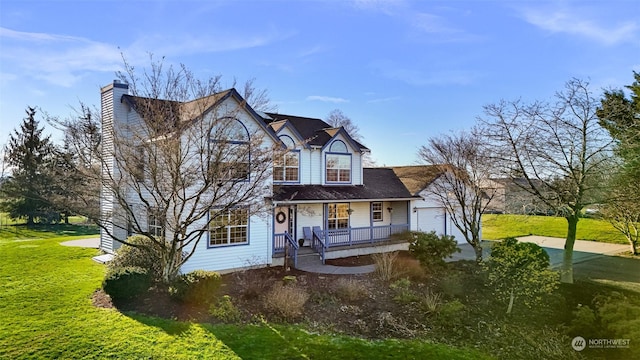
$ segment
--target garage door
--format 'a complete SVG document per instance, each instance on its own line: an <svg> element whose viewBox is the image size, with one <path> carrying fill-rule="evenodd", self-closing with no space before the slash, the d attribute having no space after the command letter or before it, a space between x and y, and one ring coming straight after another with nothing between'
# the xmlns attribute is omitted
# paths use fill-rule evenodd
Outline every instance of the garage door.
<svg viewBox="0 0 640 360"><path fill-rule="evenodd" d="M445 221L444 210L441 208L417 208L417 225L418 231L427 232L435 231L437 235L445 234Z"/></svg>
<svg viewBox="0 0 640 360"><path fill-rule="evenodd" d="M428 232L435 231L437 235L447 234L446 235L454 236L457 243L464 243L465 239L461 232L456 228L448 216L445 217L445 212L443 208L417 208L417 225L418 231ZM446 231L444 230L446 225Z"/></svg>

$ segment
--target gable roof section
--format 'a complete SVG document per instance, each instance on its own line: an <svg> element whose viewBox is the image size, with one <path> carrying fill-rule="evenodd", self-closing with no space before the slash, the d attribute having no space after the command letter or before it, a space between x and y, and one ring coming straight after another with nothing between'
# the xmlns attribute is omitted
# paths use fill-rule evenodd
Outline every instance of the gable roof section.
<svg viewBox="0 0 640 360"><path fill-rule="evenodd" d="M391 169L412 195L417 195L426 188L445 171L446 166L442 165L419 165L415 166L406 166L392 167Z"/></svg>
<svg viewBox="0 0 640 360"><path fill-rule="evenodd" d="M274 186L274 190L273 201L282 203L311 202L354 201L409 200L417 198L411 194L395 174L392 169L384 168L364 168L363 173L364 185L358 185L331 186L315 185L292 185Z"/></svg>
<svg viewBox="0 0 640 360"><path fill-rule="evenodd" d="M321 119L304 117L273 113L266 113L269 117L269 119L263 118L266 123L270 124L274 122L282 121L286 120L300 135L305 143L309 146L314 146L323 147L333 139L342 128L334 128ZM353 147L361 151L368 151L368 148L353 139L343 128L343 132L349 140Z"/></svg>
<svg viewBox="0 0 640 360"><path fill-rule="evenodd" d="M297 143L301 143L304 148L309 148L310 146L306 140L288 120L281 120L277 121L273 121L267 125L275 131L276 135L280 136L280 132L284 130L285 128L292 132L297 139Z"/></svg>
<svg viewBox="0 0 640 360"><path fill-rule="evenodd" d="M270 136L277 141L277 137L272 129L265 124L264 118L248 105L234 87L217 93L187 102L181 102L169 100L147 98L129 95L127 94L123 95L121 101L128 103L136 112L140 113L145 108L158 108L170 115L166 123L168 132L174 129L178 124L197 120L202 115L206 113L213 108L219 105L228 98L232 98L238 102L254 119L258 125Z"/></svg>

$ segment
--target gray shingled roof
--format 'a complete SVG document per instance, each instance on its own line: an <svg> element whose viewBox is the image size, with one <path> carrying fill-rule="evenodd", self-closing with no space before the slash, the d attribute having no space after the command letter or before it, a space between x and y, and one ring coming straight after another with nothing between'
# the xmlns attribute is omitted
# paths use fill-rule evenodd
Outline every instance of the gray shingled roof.
<svg viewBox="0 0 640 360"><path fill-rule="evenodd" d="M323 120L319 119L273 113L265 113L270 118L264 118L267 124L275 123L282 121L286 121L294 127L302 137L310 146L323 146L328 143L339 129L334 128ZM351 139L355 145L359 147L361 151L369 150L368 148L355 140ZM273 129L277 131L278 130L274 128L283 125L279 122Z"/></svg>
<svg viewBox="0 0 640 360"><path fill-rule="evenodd" d="M392 169L380 168L365 168L363 171L364 185L292 185L274 186L274 201L283 202L320 201L367 200L372 200L393 199L398 200L416 198L407 189L395 174Z"/></svg>

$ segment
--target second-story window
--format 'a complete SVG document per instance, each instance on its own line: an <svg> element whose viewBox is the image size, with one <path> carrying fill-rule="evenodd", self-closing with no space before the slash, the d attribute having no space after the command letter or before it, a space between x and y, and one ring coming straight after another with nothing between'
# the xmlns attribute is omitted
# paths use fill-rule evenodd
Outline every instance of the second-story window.
<svg viewBox="0 0 640 360"><path fill-rule="evenodd" d="M279 182L299 182L299 159L300 155L299 151L294 150L295 148L295 142L289 135L282 135L279 137L288 150L286 153L277 153L274 160L273 177L274 181Z"/></svg>
<svg viewBox="0 0 640 360"><path fill-rule="evenodd" d="M210 142L210 164L209 169L213 177L217 180L228 181L249 180L251 171L250 166L250 148L249 135L248 131L245 127L239 120L228 118L219 119L211 131Z"/></svg>
<svg viewBox="0 0 640 360"><path fill-rule="evenodd" d="M346 144L340 140L336 140L330 145L329 150L326 156L326 182L341 183L347 183L351 182L351 156L348 152Z"/></svg>
<svg viewBox="0 0 640 360"><path fill-rule="evenodd" d="M291 151L277 156L274 162L274 167L273 171L274 181L289 182L299 182L299 152L295 151Z"/></svg>

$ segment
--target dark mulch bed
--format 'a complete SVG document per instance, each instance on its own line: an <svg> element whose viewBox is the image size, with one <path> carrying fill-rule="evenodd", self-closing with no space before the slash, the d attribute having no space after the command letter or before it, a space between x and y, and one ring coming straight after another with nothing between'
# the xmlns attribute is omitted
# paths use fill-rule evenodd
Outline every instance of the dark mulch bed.
<svg viewBox="0 0 640 360"><path fill-rule="evenodd" d="M350 267L357 266L369 265L375 263L370 255L363 255L361 256L357 256L344 258L334 259L328 259L324 262L329 265L340 266Z"/></svg>

